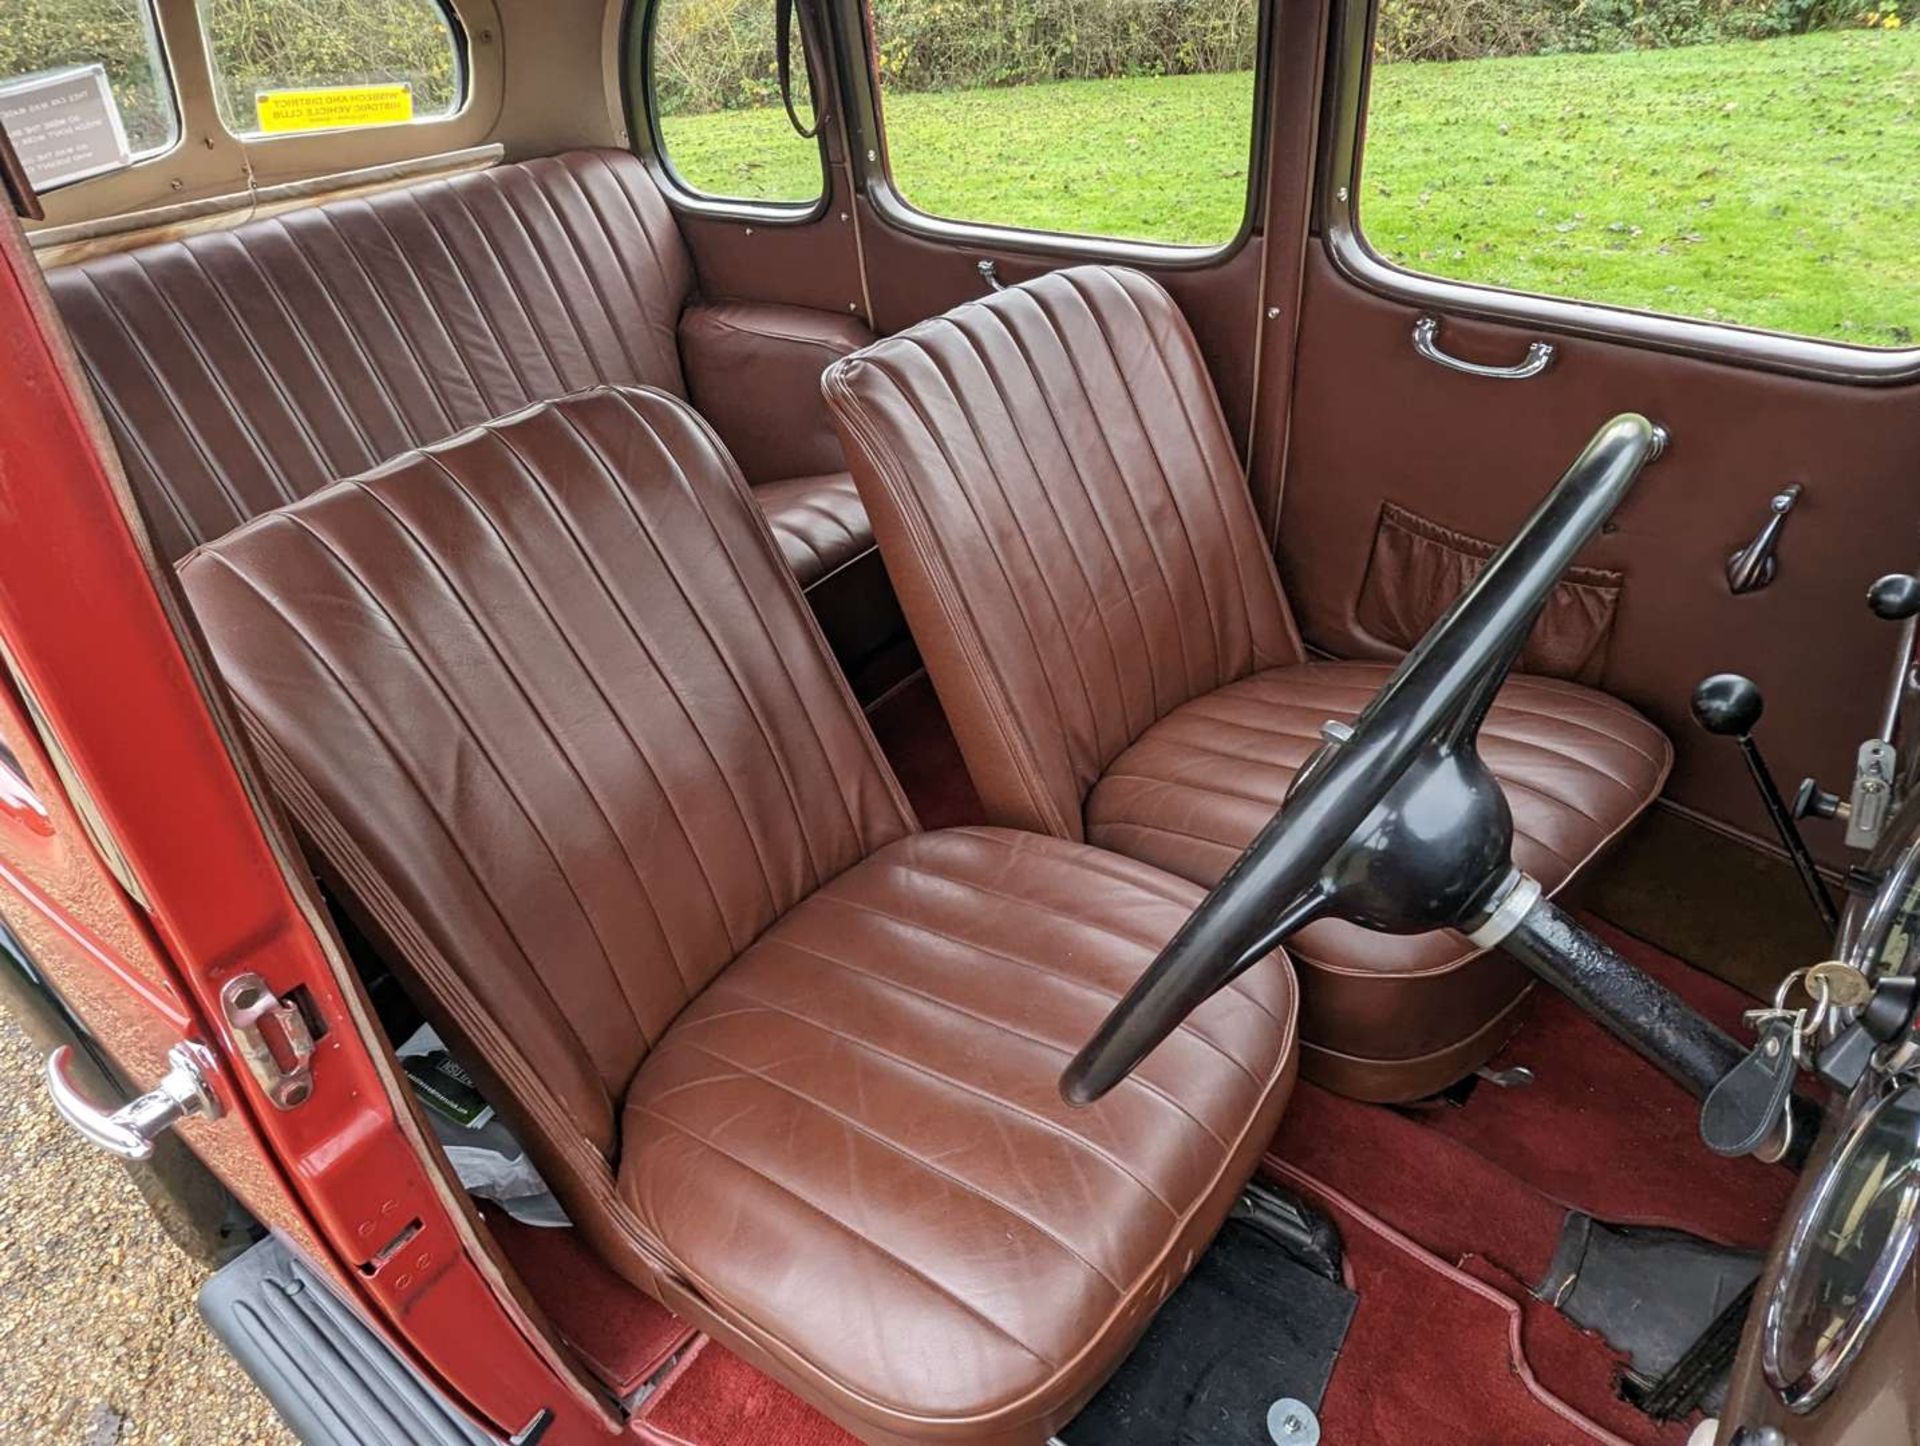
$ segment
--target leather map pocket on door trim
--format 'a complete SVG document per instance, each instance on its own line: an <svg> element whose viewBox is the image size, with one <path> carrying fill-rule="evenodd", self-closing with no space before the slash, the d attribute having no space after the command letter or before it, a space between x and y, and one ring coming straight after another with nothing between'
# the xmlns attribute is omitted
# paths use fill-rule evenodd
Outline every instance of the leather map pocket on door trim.
<svg viewBox="0 0 1920 1446"><path fill-rule="evenodd" d="M1399 649L1411 648L1480 572L1499 546L1455 531L1392 503L1384 502L1356 606L1356 623L1376 640ZM1625 575L1617 571L1574 566L1554 588L1518 662L1521 671L1591 684L1600 680Z"/></svg>

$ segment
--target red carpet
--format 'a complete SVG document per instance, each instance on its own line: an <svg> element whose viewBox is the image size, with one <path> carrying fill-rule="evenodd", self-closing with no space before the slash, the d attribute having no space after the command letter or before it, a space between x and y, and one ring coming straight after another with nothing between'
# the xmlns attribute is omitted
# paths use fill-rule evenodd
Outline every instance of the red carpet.
<svg viewBox="0 0 1920 1446"><path fill-rule="evenodd" d="M1648 1432L1624 1439L1557 1398L1536 1380L1521 1349L1521 1309L1505 1295L1438 1260L1376 1218L1298 1171L1281 1164L1273 1172L1281 1182L1304 1193L1334 1217L1341 1230L1358 1307L1320 1413L1325 1440L1381 1446L1426 1446L1438 1442L1471 1442L1478 1446L1573 1446L1577 1443L1684 1442L1685 1432L1662 1434L1648 1422Z"/></svg>
<svg viewBox="0 0 1920 1446"><path fill-rule="evenodd" d="M652 1396L633 1425L633 1433L642 1440L668 1446L857 1446L855 1438L777 1383L712 1340L703 1338Z"/></svg>
<svg viewBox="0 0 1920 1446"><path fill-rule="evenodd" d="M528 1227L490 1207L483 1213L490 1230L539 1305L571 1347L616 1396L626 1396L643 1384L694 1334L691 1328L602 1264L570 1230Z"/></svg>
<svg viewBox="0 0 1920 1446"><path fill-rule="evenodd" d="M1627 1361L1601 1338L1576 1325L1558 1311L1530 1295L1527 1285L1487 1260L1475 1257L1463 1262L1461 1270L1514 1302L1520 1308L1520 1352L1538 1382L1600 1425L1627 1440L1657 1446L1685 1446L1691 1423L1662 1425L1653 1422L1617 1396L1616 1379Z"/></svg>
<svg viewBox="0 0 1920 1446"><path fill-rule="evenodd" d="M1684 1442L1684 1428L1660 1428L1618 1401L1615 1384L1619 1360L1607 1345L1532 1298L1528 1288L1545 1275L1566 1209L1578 1209L1610 1222L1679 1228L1727 1244L1760 1249L1768 1243L1797 1177L1784 1168L1712 1156L1698 1140L1696 1103L1686 1093L1558 996L1540 990L1532 1018L1494 1065L1527 1065L1536 1075L1532 1085L1505 1089L1482 1082L1463 1107L1431 1106L1401 1110L1358 1104L1302 1083L1276 1136L1268 1169L1281 1175L1291 1168L1360 1205L1421 1248L1509 1299L1519 1313L1521 1351L1546 1389L1625 1439L1649 1443ZM1593 919L1585 920L1612 945L1740 1038L1739 1015L1752 1003L1737 991ZM1351 1367L1344 1354L1334 1380L1339 1385Z"/></svg>
<svg viewBox="0 0 1920 1446"><path fill-rule="evenodd" d="M1500 1165L1462 1146L1414 1116L1341 1098L1303 1081L1298 1086L1272 1146L1269 1163L1295 1167L1416 1239L1426 1249L1450 1263L1483 1254L1522 1279L1537 1280L1546 1274L1566 1211Z"/></svg>
<svg viewBox="0 0 1920 1446"><path fill-rule="evenodd" d="M1463 1110L1436 1110L1422 1117L1431 1128L1509 1171L1549 1198L1611 1222L1675 1227L1723 1244L1764 1249L1797 1181L1792 1171L1745 1158L1729 1161L1709 1154L1698 1137L1698 1103L1555 993L1537 988L1534 1016L1494 1062L1495 1067L1527 1066L1536 1074L1533 1085L1507 1090L1481 1085ZM1740 1040L1752 1040L1739 1017L1754 1002L1725 984L1587 915L1582 921L1615 948Z"/></svg>

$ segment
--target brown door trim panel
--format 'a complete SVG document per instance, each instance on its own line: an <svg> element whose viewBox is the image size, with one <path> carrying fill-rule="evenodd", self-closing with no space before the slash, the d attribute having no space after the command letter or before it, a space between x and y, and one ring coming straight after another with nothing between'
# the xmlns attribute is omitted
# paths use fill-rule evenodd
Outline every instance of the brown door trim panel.
<svg viewBox="0 0 1920 1446"><path fill-rule="evenodd" d="M1776 773L1789 784L1816 774L1830 787L1850 776L1857 742L1875 731L1896 631L1869 614L1864 593L1874 577L1920 563L1920 508L1912 485L1920 444L1920 387L1857 387L1582 337L1564 338L1551 369L1521 385L1460 374L1418 356L1410 335L1421 308L1355 285L1321 247L1310 250L1277 557L1303 632L1312 644L1343 657L1390 656L1393 650L1365 627L1364 593L1413 583L1368 573L1388 504L1471 539L1507 538L1599 422L1617 411L1641 411L1669 429L1674 442L1579 561L1620 576L1618 601L1592 680L1655 718L1676 741L1677 761L1668 796L1743 836L1770 836L1738 752L1692 724L1687 703L1696 681L1716 670L1749 673L1765 690L1766 712L1757 735ZM1727 556L1749 540L1771 497L1790 481L1805 488L1778 548L1778 574L1769 587L1735 596L1726 579ZM1485 320L1449 318L1448 348L1476 361L1512 362L1535 332ZM1848 863L1837 829L1813 826L1809 839L1826 864Z"/></svg>

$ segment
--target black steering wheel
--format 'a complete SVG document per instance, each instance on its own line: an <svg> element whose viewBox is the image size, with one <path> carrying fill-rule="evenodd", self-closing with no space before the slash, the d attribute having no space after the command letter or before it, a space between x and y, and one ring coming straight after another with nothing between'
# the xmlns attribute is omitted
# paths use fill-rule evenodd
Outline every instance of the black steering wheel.
<svg viewBox="0 0 1920 1446"><path fill-rule="evenodd" d="M1111 1013L1061 1076L1061 1093L1071 1103L1088 1104L1116 1085L1206 999L1308 922L1331 915L1388 934L1445 928L1478 929L1518 877L1511 861L1512 821L1504 793L1475 750L1478 729L1556 583L1665 444L1665 434L1642 416L1628 412L1606 423L1518 532L1405 659L1349 730L1329 724L1324 745L1300 772L1284 804Z"/></svg>

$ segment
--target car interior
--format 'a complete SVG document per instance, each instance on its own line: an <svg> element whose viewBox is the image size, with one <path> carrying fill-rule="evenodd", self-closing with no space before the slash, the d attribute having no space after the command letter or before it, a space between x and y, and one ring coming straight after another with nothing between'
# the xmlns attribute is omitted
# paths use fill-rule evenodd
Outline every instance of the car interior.
<svg viewBox="0 0 1920 1446"><path fill-rule="evenodd" d="M895 187L872 13L850 0L774 4L786 110L820 164L813 201L728 197L687 184L663 141L652 0L459 3L465 101L442 120L198 143L215 98L192 4L157 7L187 135L181 152L40 192L9 170L56 311L128 485L133 517L299 843L391 1050L428 1050L498 1117L487 1137L420 1102L498 1266L588 1386L643 1440L699 1446L864 1442L1872 1443L1920 1440L1920 1315L1910 919L1920 836L1901 739L1913 670L1920 355L1428 279L1366 253L1352 213L1375 13L1365 1L1269 0L1259 12L1244 212L1229 242L1201 248L928 216Z"/></svg>

